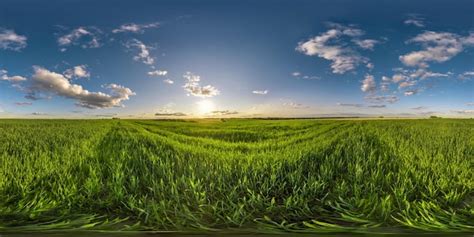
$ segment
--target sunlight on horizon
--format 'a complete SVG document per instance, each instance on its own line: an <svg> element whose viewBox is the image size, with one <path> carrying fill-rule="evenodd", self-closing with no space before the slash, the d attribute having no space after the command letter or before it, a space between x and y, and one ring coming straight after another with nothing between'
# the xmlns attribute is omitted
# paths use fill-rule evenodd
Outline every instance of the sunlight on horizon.
<svg viewBox="0 0 474 237"><path fill-rule="evenodd" d="M216 107L213 101L209 100L203 100L196 103L198 107L198 111L199 115L205 115L210 113L215 110L215 106Z"/></svg>

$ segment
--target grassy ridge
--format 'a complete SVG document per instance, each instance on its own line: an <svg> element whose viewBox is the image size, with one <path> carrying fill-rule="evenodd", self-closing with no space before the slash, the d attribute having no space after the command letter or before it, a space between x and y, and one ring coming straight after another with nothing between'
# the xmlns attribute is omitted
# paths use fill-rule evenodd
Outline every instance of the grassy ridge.
<svg viewBox="0 0 474 237"><path fill-rule="evenodd" d="M0 231L66 229L135 230L218 230L238 228L259 231L277 230L311 232L369 231L390 228L401 228L406 230L474 232L474 180L473 176L474 146L474 122L470 120L281 120L277 121L259 120L140 121L51 121L0 120Z"/></svg>

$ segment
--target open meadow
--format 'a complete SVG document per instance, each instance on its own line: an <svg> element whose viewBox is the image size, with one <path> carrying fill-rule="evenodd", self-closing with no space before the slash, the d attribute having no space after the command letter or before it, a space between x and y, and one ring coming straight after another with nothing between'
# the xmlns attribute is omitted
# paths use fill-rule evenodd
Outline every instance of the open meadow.
<svg viewBox="0 0 474 237"><path fill-rule="evenodd" d="M262 120L242 119L216 120L167 121L139 120L0 120L0 231L92 230L167 231L229 231L272 232L283 231L306 232L403 232L424 231L447 232L474 232L474 182L473 173L474 151L474 119L381 120Z"/></svg>

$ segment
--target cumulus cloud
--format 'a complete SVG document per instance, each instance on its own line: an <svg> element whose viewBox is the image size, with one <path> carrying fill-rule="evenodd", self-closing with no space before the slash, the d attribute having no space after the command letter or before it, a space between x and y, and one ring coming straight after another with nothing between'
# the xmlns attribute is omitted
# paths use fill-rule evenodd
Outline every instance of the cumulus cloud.
<svg viewBox="0 0 474 237"><path fill-rule="evenodd" d="M451 72L445 73L434 72L430 71L425 68L410 69L396 68L394 70L396 73L391 77L383 76L381 86L382 91L389 91L389 83L398 84L398 89L416 87L420 82L420 80L424 80L430 78L434 78L447 77L453 74ZM407 95L412 95L416 93L408 92ZM415 89L417 92L419 91Z"/></svg>
<svg viewBox="0 0 474 237"><path fill-rule="evenodd" d="M333 28L321 34L306 41L300 42L296 48L297 51L309 56L316 56L331 61L332 73L342 74L355 69L357 65L364 63L368 63L368 59L359 55L355 50L348 46L340 43L342 37L347 37L351 38L358 37L365 33L361 30L353 27L349 27L338 24L330 24ZM370 48L372 41L365 41L365 45L361 40L361 44Z"/></svg>
<svg viewBox="0 0 474 237"><path fill-rule="evenodd" d="M130 23L121 25L119 28L112 30L113 33L122 33L126 32L135 33L141 34L144 33L145 29L153 28L157 28L161 25L157 22L153 22L155 23L144 24L140 24Z"/></svg>
<svg viewBox="0 0 474 237"><path fill-rule="evenodd" d="M416 81L404 81L399 84L399 88L403 88L415 86L416 85Z"/></svg>
<svg viewBox="0 0 474 237"><path fill-rule="evenodd" d="M183 75L183 77L186 81L185 85L183 87L188 93L188 95L193 95L193 96L205 98L206 97L212 97L216 96L220 94L220 91L216 88L210 85L202 86L200 84L201 79L199 75L196 75L190 72L188 72Z"/></svg>
<svg viewBox="0 0 474 237"><path fill-rule="evenodd" d="M382 81L380 84L380 89L382 92L386 92L390 90L390 83L385 81Z"/></svg>
<svg viewBox="0 0 474 237"><path fill-rule="evenodd" d="M11 30L0 28L0 49L7 50L19 51L27 46L27 37L22 35L19 35L12 30Z"/></svg>
<svg viewBox="0 0 474 237"><path fill-rule="evenodd" d="M376 85L374 77L371 75L367 74L362 82L361 89L364 92L371 93L375 92L376 88Z"/></svg>
<svg viewBox="0 0 474 237"><path fill-rule="evenodd" d="M409 66L424 68L429 67L429 62L434 62L441 63L449 60L464 50L465 47L472 46L474 45L474 33L470 33L470 35L463 37L456 34L444 32L440 32L426 31L409 40L408 43L416 43L421 44L423 49L419 51L415 51L401 56L399 58L402 63Z"/></svg>
<svg viewBox="0 0 474 237"><path fill-rule="evenodd" d="M408 79L408 77L402 74L396 74L392 76L392 82L397 83L404 81Z"/></svg>
<svg viewBox="0 0 474 237"><path fill-rule="evenodd" d="M164 79L163 82L167 84L174 84L174 81L169 79Z"/></svg>
<svg viewBox="0 0 474 237"><path fill-rule="evenodd" d="M133 39L125 43L125 47L129 49L133 48L138 50L138 54L132 58L136 61L140 61L145 64L150 65L154 64L155 60L150 54L150 49L152 49L151 47L146 45L142 42L136 39Z"/></svg>
<svg viewBox="0 0 474 237"><path fill-rule="evenodd" d="M372 70L374 68L374 64L369 62L369 63L366 64L366 67L370 70Z"/></svg>
<svg viewBox="0 0 474 237"><path fill-rule="evenodd" d="M63 73L66 78L70 79L77 78L75 79L84 78L88 78L90 77L90 73L87 69L87 65L77 65L79 66L75 66L72 68L68 69Z"/></svg>
<svg viewBox="0 0 474 237"><path fill-rule="evenodd" d="M57 39L58 44L61 48L61 51L65 51L67 46L78 45L83 48L97 48L101 47L100 38L99 36L103 33L97 28L95 27L79 27L74 29L67 34L62 36Z"/></svg>
<svg viewBox="0 0 474 237"><path fill-rule="evenodd" d="M404 95L407 96L411 96L417 94L419 92L418 89L414 89L412 90L408 90L404 92Z"/></svg>
<svg viewBox="0 0 474 237"><path fill-rule="evenodd" d="M255 90L251 92L254 94L260 95L264 95L268 94L268 90Z"/></svg>
<svg viewBox="0 0 474 237"><path fill-rule="evenodd" d="M14 83L22 82L28 80L24 77L20 76L8 76L8 71L4 70L0 70L0 80L7 81Z"/></svg>
<svg viewBox="0 0 474 237"><path fill-rule="evenodd" d="M148 72L148 75L151 76L164 76L168 74L169 73L165 70L154 70L156 71L152 71Z"/></svg>
<svg viewBox="0 0 474 237"><path fill-rule="evenodd" d="M425 20L417 15L411 14L404 22L404 24L409 25L411 25L422 28L423 27L425 27L424 21Z"/></svg>
<svg viewBox="0 0 474 237"><path fill-rule="evenodd" d="M447 77L451 74L449 72L447 73L443 73L433 72L426 70L422 68L417 70L414 73L410 74L411 79L412 78L416 78L425 79L433 77Z"/></svg>
<svg viewBox="0 0 474 237"><path fill-rule="evenodd" d="M109 94L101 92L91 92L85 89L80 85L71 83L64 75L50 71L42 67L34 66L34 73L32 77L32 83L29 89L28 95L26 97L30 99L35 99L40 98L42 94L51 94L66 98L72 99L76 101L76 105L82 107L92 109L116 107L122 106L122 102L129 99L129 97L136 94L131 89L115 84L104 85L103 88L110 90Z"/></svg>
<svg viewBox="0 0 474 237"><path fill-rule="evenodd" d="M397 68L396 71L399 72L395 74L390 78L383 76L383 80L389 81L394 83L398 83L412 79L425 79L435 77L447 77L452 73L445 73L433 72L428 70L424 68L414 69L416 70L410 70Z"/></svg>
<svg viewBox="0 0 474 237"><path fill-rule="evenodd" d="M379 41L371 39L363 39L365 40L358 39L354 39L353 42L357 45L363 49L369 50L373 50L374 46L378 43L379 43Z"/></svg>

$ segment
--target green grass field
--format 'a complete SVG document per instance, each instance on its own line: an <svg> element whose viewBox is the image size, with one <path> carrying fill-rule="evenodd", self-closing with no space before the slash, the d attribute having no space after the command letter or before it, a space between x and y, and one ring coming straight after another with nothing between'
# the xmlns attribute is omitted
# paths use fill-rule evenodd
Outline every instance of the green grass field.
<svg viewBox="0 0 474 237"><path fill-rule="evenodd" d="M474 120L447 119L415 120L256 120L233 119L227 120L166 121L114 120L0 120L0 232L63 230L195 231L306 232L401 232L421 231L444 232L474 232Z"/></svg>

